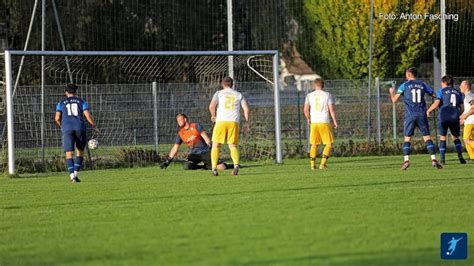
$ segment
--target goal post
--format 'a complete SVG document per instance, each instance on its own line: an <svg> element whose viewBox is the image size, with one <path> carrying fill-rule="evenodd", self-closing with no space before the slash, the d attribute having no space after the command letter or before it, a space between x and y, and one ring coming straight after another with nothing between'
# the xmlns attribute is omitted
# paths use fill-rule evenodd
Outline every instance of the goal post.
<svg viewBox="0 0 474 266"><path fill-rule="evenodd" d="M15 163L14 140L14 134L13 111L13 97L12 75L11 66L12 68L11 59L11 54L9 51L5 51L4 55L5 61L5 72L6 78L5 76L6 88L6 100L7 108L6 106L7 114L7 141L8 163L8 170L9 174L15 174Z"/></svg>
<svg viewBox="0 0 474 266"><path fill-rule="evenodd" d="M108 112L109 116L102 119L105 123L109 123L115 132L125 131L136 146L142 142L137 141L137 131L146 131L139 127L132 130L127 126L134 121L123 122L126 118L120 117L120 112L128 112L127 105L139 110L144 101L157 101L157 80L163 84L163 93L158 96L160 103L164 106L161 110L163 119L166 112L165 106L173 106L174 110L186 111L185 107L197 105L191 101L205 101L204 97L188 100L185 83L193 84L192 91L201 92L204 87L206 97L218 89L220 80L228 74L228 57L234 57L235 77L238 91L248 89L249 98L256 95L252 88L262 90L255 99L250 99L251 108L267 110L269 105L267 98L269 94L264 88L271 88L273 96L273 109L274 123L262 118L256 124L262 135L261 139L268 141L268 134L263 134L271 128L274 136L274 146L271 150L276 163L282 163L279 79L279 56L277 50L231 51L32 51L6 50L4 54L5 60L7 118L6 123L7 132L2 132L2 138L7 140L8 150L8 173L16 174L15 138L19 138L14 126L19 124L22 135L35 135L30 131L37 130L34 125L30 125L28 114L32 110L25 110L31 105L41 105L40 110L44 110L44 102L38 103L33 99L20 98L25 102L18 103L20 95L27 97L28 92L41 86L41 95L53 92L54 96L47 100L49 105L60 97L60 91L72 76L75 83L84 88L83 93L93 98L93 102ZM268 57L272 74L269 80L263 79L256 73L260 70L247 66L247 58L255 55ZM46 136L56 139L47 143L36 144L43 150L55 146L58 148L57 133L51 129ZM157 106L152 106L150 112L155 119L141 124L151 124L151 128L157 128ZM40 71L48 71L46 85L39 85L37 76ZM122 135L108 136L110 143L125 143ZM22 73L15 73L15 69L20 69L19 62L22 57L27 59ZM208 112L195 108L197 116L208 119ZM46 70L39 68L38 58L46 58ZM256 142L247 150L260 154L258 150L260 143ZM156 129L154 133L142 133L155 141L158 137ZM169 88L177 88L182 91L178 94L166 94ZM23 79L18 88L12 82L23 74ZM166 130L177 129L175 123L169 122ZM124 105L124 109L118 110L113 106L115 102ZM150 91L150 95L139 95L142 88ZM19 148L26 149L30 145L25 142ZM117 94L117 97L107 102L111 94ZM68 68L62 61L68 56ZM22 117L20 122L15 116L21 113ZM128 82L119 83L123 80L133 81L133 86ZM24 113L19 112L18 108L25 108ZM210 98L204 103L207 108ZM141 118L141 114L136 110L137 116ZM155 142L151 141L152 146L157 146ZM165 122L159 122L160 127ZM126 88L131 91L125 93ZM48 86L48 91L43 86ZM160 129L160 134L164 134Z"/></svg>

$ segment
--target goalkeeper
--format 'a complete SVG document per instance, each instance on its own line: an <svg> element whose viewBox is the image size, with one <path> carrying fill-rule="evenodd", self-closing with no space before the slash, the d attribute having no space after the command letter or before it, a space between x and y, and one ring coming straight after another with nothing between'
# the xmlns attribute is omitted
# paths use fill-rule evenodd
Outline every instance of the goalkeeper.
<svg viewBox="0 0 474 266"><path fill-rule="evenodd" d="M183 170L191 170L202 169L211 170L211 152L210 154L211 141L208 135L199 123L190 123L186 114L181 113L175 116L179 127L174 145L170 151L168 157L159 165L163 169L167 168L176 155L180 146L184 142L190 148L190 152L183 166ZM218 167L219 170L231 169L234 165L228 165L219 160Z"/></svg>

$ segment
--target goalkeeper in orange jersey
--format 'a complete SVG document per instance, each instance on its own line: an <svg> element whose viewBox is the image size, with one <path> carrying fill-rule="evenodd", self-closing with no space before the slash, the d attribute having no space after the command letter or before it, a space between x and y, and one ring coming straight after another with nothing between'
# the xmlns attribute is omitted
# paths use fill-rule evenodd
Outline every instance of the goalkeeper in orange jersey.
<svg viewBox="0 0 474 266"><path fill-rule="evenodd" d="M330 155L334 138L332 128L330 124L330 115L332 119L334 128L338 127L334 105L334 100L332 95L328 92L324 91L324 80L319 78L314 81L314 91L307 95L304 106L304 111L307 121L310 126L310 142L311 146L310 151L310 166L312 170L316 169L317 146L321 144L325 145L322 153L322 157L319 169L323 170L327 169L327 161Z"/></svg>
<svg viewBox="0 0 474 266"><path fill-rule="evenodd" d="M181 144L184 143L190 148L190 152L183 166L183 170L189 170L204 169L211 170L211 157L210 153L211 141L206 132L199 123L190 123L186 114L180 113L175 117L179 126L174 146L173 146L165 160L159 165L163 169L167 168L176 155ZM228 168L229 166L231 169L234 165L228 165L219 160L217 167L220 171Z"/></svg>

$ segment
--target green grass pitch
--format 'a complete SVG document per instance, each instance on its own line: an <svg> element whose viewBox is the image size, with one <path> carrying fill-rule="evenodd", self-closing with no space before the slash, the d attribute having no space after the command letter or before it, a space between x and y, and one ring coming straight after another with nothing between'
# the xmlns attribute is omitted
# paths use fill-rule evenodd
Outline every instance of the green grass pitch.
<svg viewBox="0 0 474 266"><path fill-rule="evenodd" d="M237 177L232 177L229 170L214 178L208 170L183 171L177 162L164 171L158 167L87 171L81 173L82 183L71 184L66 173L16 178L0 177L0 265L301 265L474 265L474 163L461 165L450 156L445 169L438 170L431 167L428 155L411 156L412 165L406 172L399 171L402 156L389 157L330 158L328 171L310 171L307 159L286 160L282 166L271 163L248 162ZM468 260L458 261L443 261L440 257L440 236L441 232L468 232Z"/></svg>

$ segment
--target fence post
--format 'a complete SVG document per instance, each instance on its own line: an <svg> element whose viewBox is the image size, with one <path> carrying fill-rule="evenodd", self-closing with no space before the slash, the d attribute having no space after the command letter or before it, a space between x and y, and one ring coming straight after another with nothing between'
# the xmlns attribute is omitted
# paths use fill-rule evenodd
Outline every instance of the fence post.
<svg viewBox="0 0 474 266"><path fill-rule="evenodd" d="M310 126L307 121L305 124L306 124L306 132L307 148L307 153L311 152L310 151ZM305 86L305 100L309 92L309 90L308 86ZM305 116L305 120L306 122L306 118Z"/></svg>
<svg viewBox="0 0 474 266"><path fill-rule="evenodd" d="M377 104L377 111L376 116L377 122L376 120L377 133L377 137L378 147L380 151L381 143L381 111L380 92L380 84L379 77L376 77L375 80L376 94L377 100L376 98Z"/></svg>
<svg viewBox="0 0 474 266"><path fill-rule="evenodd" d="M397 122L396 107L396 103L392 103L392 116L393 134L393 138L395 144L397 141ZM392 81L392 88L395 88L396 83L394 82L396 81Z"/></svg>
<svg viewBox="0 0 474 266"><path fill-rule="evenodd" d="M371 102L372 70L372 60L373 38L373 29L374 25L373 21L374 15L373 17L374 11L374 0L370 0L370 12L369 17L370 17L369 38L369 48L368 69L368 118L368 122L367 124L368 130L367 134L368 138L368 143L370 143L371 131Z"/></svg>
<svg viewBox="0 0 474 266"><path fill-rule="evenodd" d="M300 91L301 90L297 89L297 106L298 124L298 131L299 145L302 149L302 135L301 120L301 116L300 95Z"/></svg>
<svg viewBox="0 0 474 266"><path fill-rule="evenodd" d="M371 83L371 79L369 79L368 84L368 105L367 122L367 142L370 143L371 133Z"/></svg>
<svg viewBox="0 0 474 266"><path fill-rule="evenodd" d="M158 147L159 143L158 124L158 119L157 100L157 83L155 80L152 84L153 104L153 110L154 130L154 139L155 151L158 155L159 151Z"/></svg>

